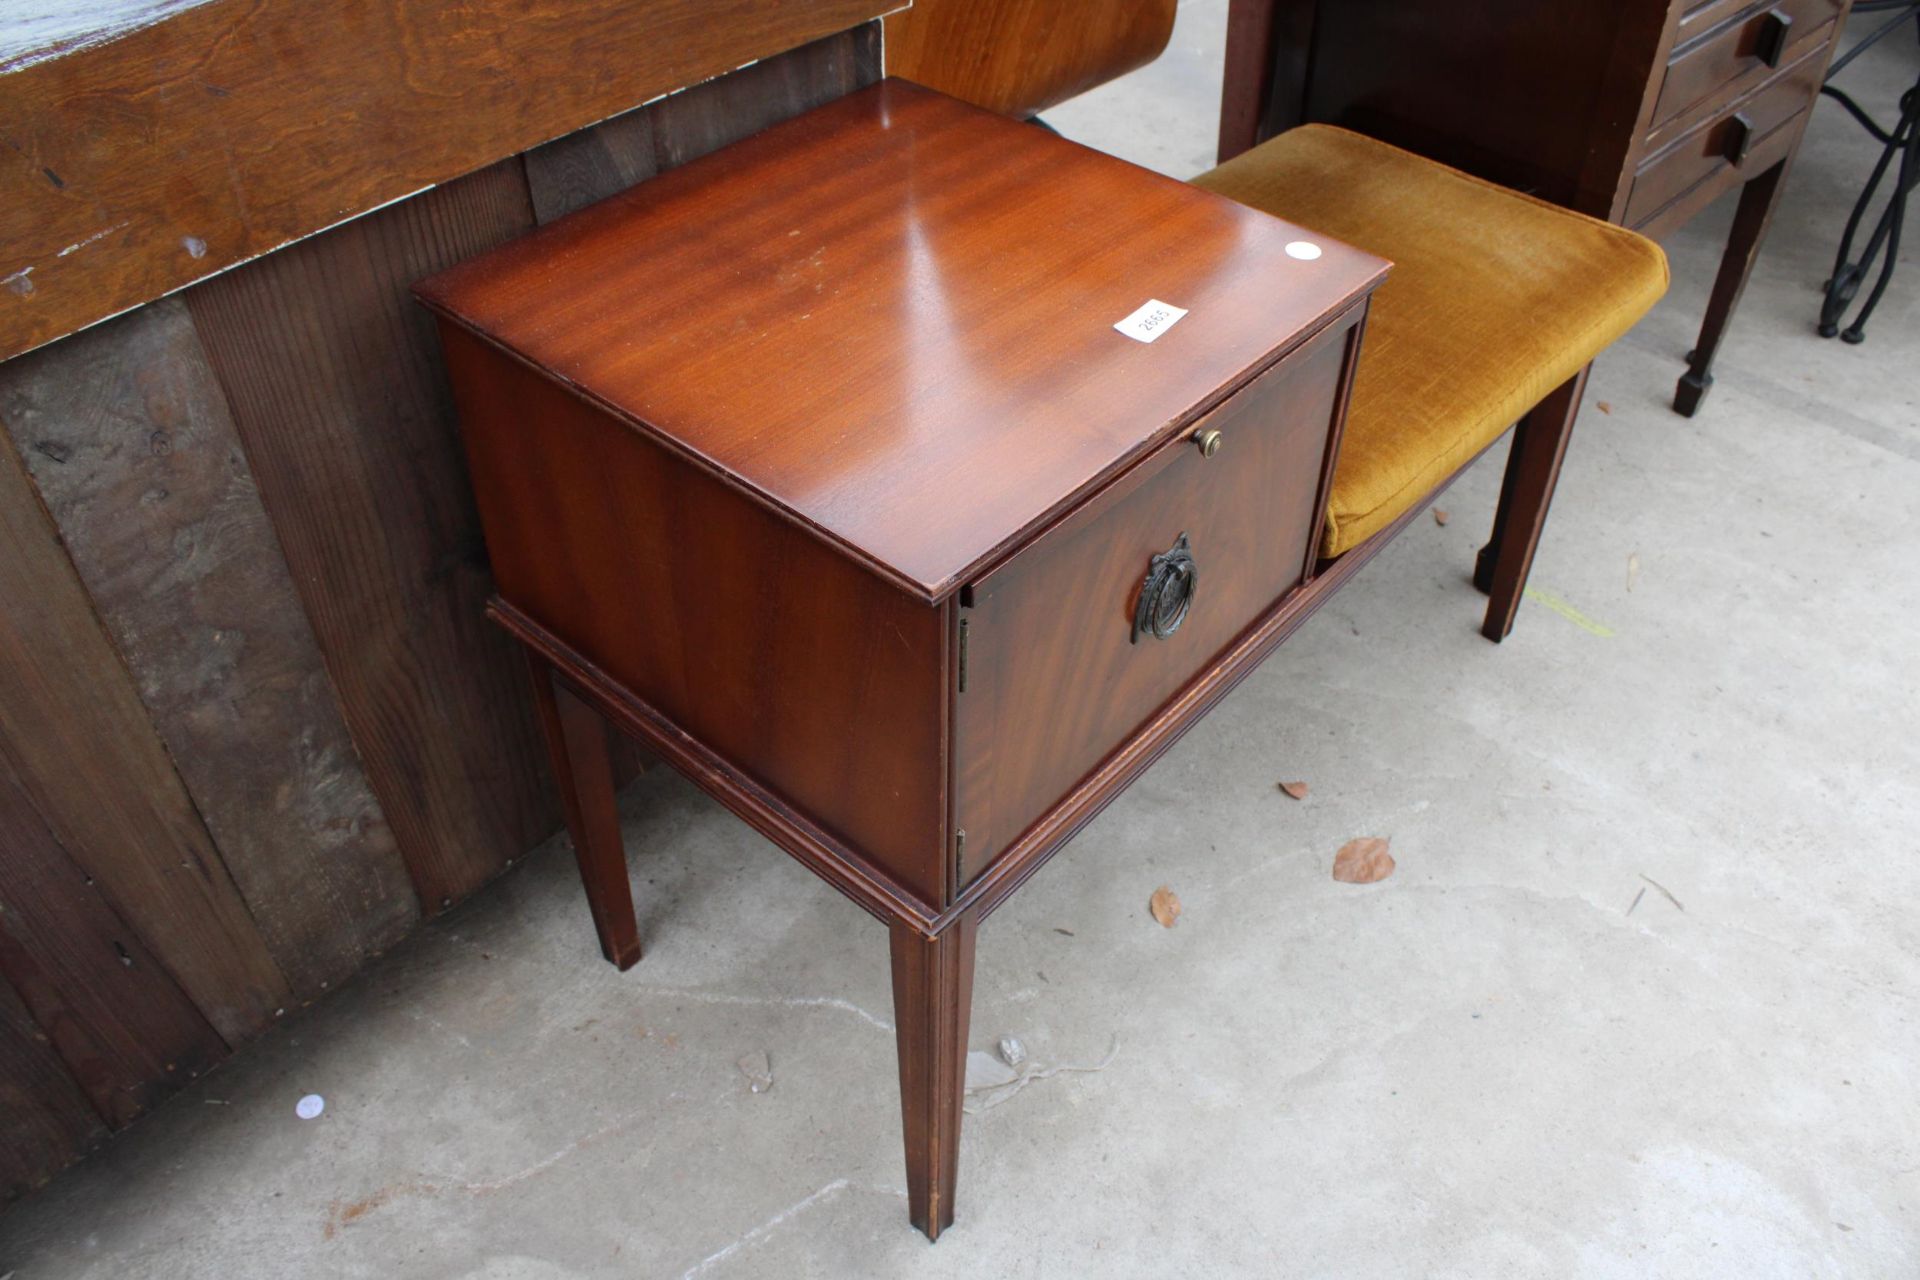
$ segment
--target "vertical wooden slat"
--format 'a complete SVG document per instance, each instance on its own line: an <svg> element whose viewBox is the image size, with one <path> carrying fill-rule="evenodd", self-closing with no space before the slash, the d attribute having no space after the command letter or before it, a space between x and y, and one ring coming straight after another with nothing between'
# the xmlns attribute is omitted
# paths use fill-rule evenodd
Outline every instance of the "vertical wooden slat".
<svg viewBox="0 0 1920 1280"><path fill-rule="evenodd" d="M872 83L880 78L880 24L875 22L812 43L678 93L651 106L656 164L661 171L683 164L783 120Z"/></svg>
<svg viewBox="0 0 1920 1280"><path fill-rule="evenodd" d="M822 39L567 136L525 153L526 175L536 217L542 224L631 186L657 172L680 165L794 115L876 81L880 76L880 24L876 22Z"/></svg>
<svg viewBox="0 0 1920 1280"><path fill-rule="evenodd" d="M498 244L534 224L521 164L517 157L283 250L190 290L188 305L231 407L234 422L341 702L344 717L424 905L430 913L475 888L558 825L528 693L508 641L481 616L491 583L439 354L428 317L407 292L413 280Z"/></svg>
<svg viewBox="0 0 1920 1280"><path fill-rule="evenodd" d="M275 959L298 997L310 997L401 936L419 913L405 869L340 717L321 658L185 304L171 298L0 366L0 414L45 501L92 601L135 677L139 692Z"/></svg>
<svg viewBox="0 0 1920 1280"><path fill-rule="evenodd" d="M0 1196L35 1184L155 1098L265 1024L290 996L276 956L305 995L403 926L413 897L393 872L398 857L430 908L469 891L558 825L522 675L506 643L481 618L489 583L437 346L407 290L412 281L532 226L879 78L878 23L785 54L302 242L167 302L0 370L0 1012Z"/></svg>
<svg viewBox="0 0 1920 1280"><path fill-rule="evenodd" d="M106 1130L13 990L0 980L0 1140L0 1205L34 1188L106 1136Z"/></svg>
<svg viewBox="0 0 1920 1280"><path fill-rule="evenodd" d="M140 15L113 39L76 41L60 55L0 73L0 191L0 357L15 355L285 245L675 89L873 18L905 0L368 0L322 6L242 0L56 0L33 5L14 0L0 8L12 38L27 13L82 13L102 20Z"/></svg>
<svg viewBox="0 0 1920 1280"><path fill-rule="evenodd" d="M0 434L0 736L25 796L50 833L230 1044L263 1028L290 997L287 987L147 716L123 664L103 630L9 439Z"/></svg>
<svg viewBox="0 0 1920 1280"><path fill-rule="evenodd" d="M526 176L535 217L543 224L631 186L656 173L655 148L651 109L642 107L541 146L524 154Z"/></svg>
<svg viewBox="0 0 1920 1280"><path fill-rule="evenodd" d="M110 905L97 884L72 863L21 788L7 749L0 744L0 923L0 976L9 982L102 1118L115 1128L125 1125L172 1089L225 1057L227 1045L153 958L138 935Z"/></svg>

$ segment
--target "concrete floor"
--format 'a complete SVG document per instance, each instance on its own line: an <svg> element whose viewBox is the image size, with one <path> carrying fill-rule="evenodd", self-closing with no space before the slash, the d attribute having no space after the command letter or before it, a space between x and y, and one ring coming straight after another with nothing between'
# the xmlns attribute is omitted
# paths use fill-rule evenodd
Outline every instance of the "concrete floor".
<svg viewBox="0 0 1920 1280"><path fill-rule="evenodd" d="M1451 523L1419 522L992 920L981 933L973 1044L1017 1034L1040 1066L1097 1067L1039 1078L967 1120L957 1228L932 1248L905 1224L884 934L869 919L672 775L647 776L624 797L648 958L625 977L600 962L567 851L557 843L0 1220L0 1277L1150 1276L1910 1276L1920 1273L1920 858L1920 645L1920 268L1908 262L1860 348L1816 340L1810 326L1843 212L1871 157L1862 133L1825 103L1700 418L1684 422L1665 408L1715 264L1724 207L1673 242L1673 296L1599 364L1517 634L1497 649L1476 635L1481 601L1465 580L1498 484L1494 457L1443 498ZM1191 0L1162 62L1053 114L1067 134L1184 175L1210 157L1224 1ZM1390 835L1400 869L1375 887L1332 882L1332 853L1356 835ZM1869 101L1888 103L1914 72L1909 40L1849 73ZM1162 882L1187 906L1170 932L1145 911ZM763 1051L776 1084L756 1095L736 1062ZM319 1120L294 1115L306 1093L327 1099ZM1273 789L1290 778L1313 784L1303 803Z"/></svg>

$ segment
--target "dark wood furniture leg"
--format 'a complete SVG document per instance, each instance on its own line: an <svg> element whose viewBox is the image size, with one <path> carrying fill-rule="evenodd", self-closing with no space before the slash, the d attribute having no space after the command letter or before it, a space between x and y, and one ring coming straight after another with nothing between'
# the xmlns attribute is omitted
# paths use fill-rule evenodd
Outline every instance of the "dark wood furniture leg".
<svg viewBox="0 0 1920 1280"><path fill-rule="evenodd" d="M1491 598L1481 633L1497 643L1510 633L1539 541L1589 370L1589 365L1540 401L1516 426L1495 525L1491 574L1487 589Z"/></svg>
<svg viewBox="0 0 1920 1280"><path fill-rule="evenodd" d="M1696 346L1688 355L1689 368L1677 384L1673 408L1684 416L1693 417L1712 385L1711 366L1730 319L1742 295L1784 187L1783 180L1789 161L1783 159L1744 185Z"/></svg>
<svg viewBox="0 0 1920 1280"><path fill-rule="evenodd" d="M953 1220L978 913L969 910L931 940L909 924L891 925L891 956L910 1221L933 1241Z"/></svg>
<svg viewBox="0 0 1920 1280"><path fill-rule="evenodd" d="M1518 472L1524 453L1519 444L1520 433L1517 426L1509 445L1507 462L1497 503L1494 521L1488 542L1477 553L1472 579L1474 586L1484 594L1492 594L1496 555L1505 538Z"/></svg>
<svg viewBox="0 0 1920 1280"><path fill-rule="evenodd" d="M622 971L629 969L641 958L641 948L617 811L614 768L609 749L609 726L601 715L558 678L550 663L527 649L526 656L564 814L604 957Z"/></svg>

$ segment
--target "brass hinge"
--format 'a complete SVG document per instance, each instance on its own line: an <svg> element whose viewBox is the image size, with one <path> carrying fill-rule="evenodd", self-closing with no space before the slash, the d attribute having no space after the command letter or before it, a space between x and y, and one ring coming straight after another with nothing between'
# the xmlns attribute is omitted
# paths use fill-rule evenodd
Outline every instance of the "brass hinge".
<svg viewBox="0 0 1920 1280"><path fill-rule="evenodd" d="M967 689L969 634L969 620L962 618L959 623L958 652L958 691L963 694Z"/></svg>
<svg viewBox="0 0 1920 1280"><path fill-rule="evenodd" d="M965 829L957 829L955 834L953 876L954 893L959 893L963 873L962 869L966 836Z"/></svg>

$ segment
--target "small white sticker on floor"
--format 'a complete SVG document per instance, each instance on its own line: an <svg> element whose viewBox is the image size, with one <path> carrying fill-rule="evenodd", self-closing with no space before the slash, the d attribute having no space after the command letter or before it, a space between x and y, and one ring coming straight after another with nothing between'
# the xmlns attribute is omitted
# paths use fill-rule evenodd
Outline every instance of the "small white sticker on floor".
<svg viewBox="0 0 1920 1280"><path fill-rule="evenodd" d="M1142 343L1151 343L1189 312L1153 298L1112 327L1121 333Z"/></svg>
<svg viewBox="0 0 1920 1280"><path fill-rule="evenodd" d="M325 1105L323 1097L317 1094L309 1094L301 1098L296 1105L296 1114L300 1119L309 1120L319 1117L323 1112Z"/></svg>

